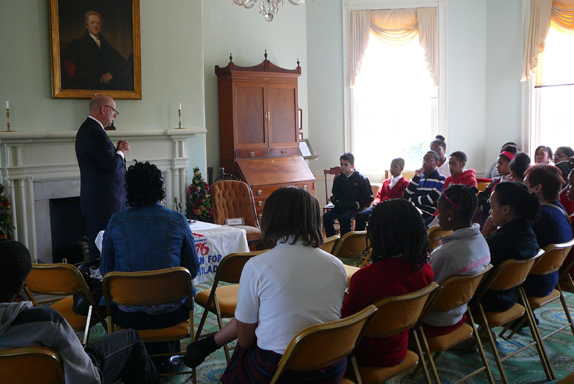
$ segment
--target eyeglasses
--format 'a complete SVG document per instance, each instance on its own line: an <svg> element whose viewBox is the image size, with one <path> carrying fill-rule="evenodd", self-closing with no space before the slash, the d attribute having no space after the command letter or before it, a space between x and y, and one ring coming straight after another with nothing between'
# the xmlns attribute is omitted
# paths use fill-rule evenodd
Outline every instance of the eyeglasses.
<svg viewBox="0 0 574 384"><path fill-rule="evenodd" d="M563 154L555 153L554 155L554 159L568 158L569 157L565 154Z"/></svg>
<svg viewBox="0 0 574 384"><path fill-rule="evenodd" d="M114 108L108 105L105 105L105 107L107 107L111 108L114 112L116 117L119 116L119 112Z"/></svg>

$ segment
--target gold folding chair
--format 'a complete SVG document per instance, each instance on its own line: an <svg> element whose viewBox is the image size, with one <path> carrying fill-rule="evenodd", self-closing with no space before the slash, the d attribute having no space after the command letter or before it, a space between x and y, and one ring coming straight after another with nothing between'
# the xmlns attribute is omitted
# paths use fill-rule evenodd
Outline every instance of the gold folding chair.
<svg viewBox="0 0 574 384"><path fill-rule="evenodd" d="M65 384L65 376L62 362L59 355L54 351L48 348L39 346L32 346L8 349L0 349L0 384Z"/></svg>
<svg viewBox="0 0 574 384"><path fill-rule="evenodd" d="M185 298L189 299L190 307L189 320L168 328L137 330L144 343L150 343L178 341L189 337L194 342L193 301L192 279L188 269L181 267L175 267L159 270L135 272L109 272L104 276L103 289L106 307L109 333L112 333L122 328L115 326L111 314L111 305L134 306L146 306L173 303ZM177 372L160 374L160 376L192 374L194 384L196 379L196 371ZM181 353L151 355L151 357L186 355Z"/></svg>
<svg viewBox="0 0 574 384"><path fill-rule="evenodd" d="M254 252L229 254L222 259L217 269L211 289L204 290L198 293L195 298L195 303L199 305L205 309L198 327L195 338L198 339L202 337L201 332L205 323L208 313L211 312L216 315L219 329L223 328L222 318L233 318L237 304L239 285L238 285L243 268L249 259L257 255L264 253L266 251L258 251ZM230 358L228 345L224 345L224 349L227 361L229 363ZM233 284L219 287L220 282Z"/></svg>
<svg viewBox="0 0 574 384"><path fill-rule="evenodd" d="M332 236L325 239L323 244L321 247L322 250L328 253L332 253L333 250L337 243L340 238L337 234Z"/></svg>
<svg viewBox="0 0 574 384"><path fill-rule="evenodd" d="M534 265L530 273L532 275L546 275L555 272L560 268L574 244L574 238L566 243L549 245L543 248L544 253ZM570 326L573 336L574 334L574 324L565 299L559 285L550 294L544 297L527 297L528 303L532 311L547 305L559 299L562 305L565 314L569 322L541 338L541 342L545 340L556 333ZM526 320L526 318L520 322L510 334L508 338L512 337L516 331L520 329ZM553 369L548 360L548 366L554 376ZM508 324L501 333L502 334L511 326ZM530 343L527 347L534 345L534 343Z"/></svg>
<svg viewBox="0 0 574 384"><path fill-rule="evenodd" d="M345 234L336 244L331 253L340 259L352 259L359 258L355 265L365 266L370 257L370 252L366 250L366 231L352 231ZM351 278L359 269L359 267L344 264L347 275L348 284L349 286Z"/></svg>
<svg viewBox="0 0 574 384"><path fill-rule="evenodd" d="M553 375L548 365L548 359L542 344L538 330L535 325L534 318L522 286L535 263L545 253L542 249L536 256L530 259L522 260L506 260L493 270L481 286L471 302L470 309L476 313L479 321L483 327L480 333L487 336L487 341L490 345L502 382L507 384L508 382L502 363L529 347L524 347L501 358L499 354L493 337L489 328L504 326L520 318L526 314L528 323L532 331L533 338L537 348L540 359L548 380L553 380ZM524 305L517 303L511 308L505 311L497 312L486 312L480 302L487 290L504 291L519 286L519 299ZM467 376L469 378L481 372L484 368L482 367Z"/></svg>
<svg viewBox="0 0 574 384"><path fill-rule="evenodd" d="M428 235L430 243L431 249L432 250L436 249L437 248L441 245L439 237L444 237L452 234L453 233L452 229L451 231L447 231L443 230L440 226L436 225L428 229Z"/></svg>
<svg viewBox="0 0 574 384"><path fill-rule="evenodd" d="M438 284L434 282L428 286L415 292L399 296L387 297L374 304L379 309L364 333L362 337L381 338L386 338L417 326L426 312L427 302L432 293L438 288ZM398 365L391 367L369 367L359 366L353 354L351 358L354 372L359 383L382 383L392 378L416 368L419 361L418 355L422 356L422 350L417 332L413 332L418 354L409 350L404 360ZM421 359L426 383L431 383L429 374L425 360Z"/></svg>
<svg viewBox="0 0 574 384"><path fill-rule="evenodd" d="M89 337L89 329L99 321L102 325L106 330L106 324L104 320L104 314L100 311L98 303L95 302L85 281L80 271L74 265L63 263L56 264L32 264L32 269L26 280L25 290L30 297L35 306L52 303L50 306L61 314L76 332L84 331L84 336L83 343L87 344ZM88 316L79 315L73 312L73 294L82 293L87 297L90 305ZM57 298L38 302L33 294L42 294L61 297L65 297L61 299ZM95 317L90 316L95 313Z"/></svg>
<svg viewBox="0 0 574 384"><path fill-rule="evenodd" d="M478 347L480 356L487 373L487 377L490 383L494 384L494 380L487 361L481 341L474 326L475 322L471 311L467 309L468 319L471 324L465 323L457 329L447 334L433 337L427 338L421 326L419 328L419 336L423 342L433 375L436 383L441 383L435 363L441 353L473 337ZM479 273L472 275L461 275L451 277L441 282L430 307L430 311L439 312L447 312L470 302L480 284L493 266L490 264ZM468 377L464 377L455 383L460 383L465 382Z"/></svg>
<svg viewBox="0 0 574 384"><path fill-rule="evenodd" d="M302 330L292 339L279 363L277 370L270 384L278 383L287 369L294 371L302 372L320 369L336 362L352 353L360 340L362 334L378 309L373 304L363 310L351 316L336 321L310 326Z"/></svg>

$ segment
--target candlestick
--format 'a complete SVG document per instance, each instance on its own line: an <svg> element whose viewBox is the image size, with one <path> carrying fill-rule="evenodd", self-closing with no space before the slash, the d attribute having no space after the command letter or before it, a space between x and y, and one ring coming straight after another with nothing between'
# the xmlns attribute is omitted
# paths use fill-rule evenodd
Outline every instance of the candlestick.
<svg viewBox="0 0 574 384"><path fill-rule="evenodd" d="M6 108L7 124L7 130L3 132L13 132L10 127L9 116L10 118L10 112L9 108ZM7 100L6 105L7 103L7 107L9 107L9 104Z"/></svg>
<svg viewBox="0 0 574 384"><path fill-rule="evenodd" d="M9 100L6 100L6 108L8 111L9 107Z"/></svg>
<svg viewBox="0 0 574 384"><path fill-rule="evenodd" d="M182 123L181 119L182 113L181 109L179 109L179 129L182 129Z"/></svg>
<svg viewBox="0 0 574 384"><path fill-rule="evenodd" d="M179 104L179 110L183 109L182 108L182 104L180 102Z"/></svg>

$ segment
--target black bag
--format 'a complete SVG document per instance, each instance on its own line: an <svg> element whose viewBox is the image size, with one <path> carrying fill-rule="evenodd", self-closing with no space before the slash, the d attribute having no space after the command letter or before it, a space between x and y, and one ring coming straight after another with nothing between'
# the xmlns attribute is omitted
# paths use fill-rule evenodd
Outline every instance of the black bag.
<svg viewBox="0 0 574 384"><path fill-rule="evenodd" d="M102 284L103 278L99 272L99 259L81 264L77 266L87 284L91 294L97 306L103 294L103 288ZM73 294L73 312L79 315L87 316L90 304L88 298L83 293Z"/></svg>

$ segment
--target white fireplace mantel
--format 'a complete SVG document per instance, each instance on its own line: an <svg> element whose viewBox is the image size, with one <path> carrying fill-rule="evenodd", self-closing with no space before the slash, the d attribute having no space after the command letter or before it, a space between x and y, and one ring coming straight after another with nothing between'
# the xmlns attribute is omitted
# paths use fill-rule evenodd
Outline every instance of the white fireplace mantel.
<svg viewBox="0 0 574 384"><path fill-rule="evenodd" d="M34 259L47 257L38 254L39 238L41 241L40 248L46 248L45 242L49 240L45 230L50 231L49 214L46 224L46 215L41 213L45 204L38 203L47 199L79 196L80 174L75 153L75 141L76 131L53 131L49 132L0 132L0 181L5 187L4 193L12 203L11 220L15 227L14 238L27 246ZM129 141L131 149L126 159L128 163L136 159L140 161L148 161L156 165L164 173L167 207L174 208L174 198L181 202L185 202L186 198L188 159L186 152L186 140L196 135L206 133L206 129L157 129L153 130L128 130L106 131L114 143L121 139Z"/></svg>

